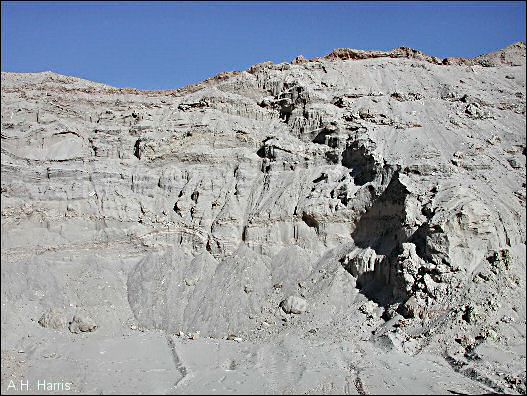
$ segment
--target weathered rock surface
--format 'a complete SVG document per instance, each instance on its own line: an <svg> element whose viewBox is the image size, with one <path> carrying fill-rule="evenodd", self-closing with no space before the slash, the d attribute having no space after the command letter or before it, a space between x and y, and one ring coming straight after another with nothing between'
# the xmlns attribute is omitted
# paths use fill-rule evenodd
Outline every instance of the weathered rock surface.
<svg viewBox="0 0 527 396"><path fill-rule="evenodd" d="M234 334L242 341L297 352L287 341L293 333L307 343L323 340L330 348L350 342L365 353L379 347L415 363L435 361L471 391L525 392L525 96L525 43L518 43L497 52L472 59L439 59L405 47L388 52L339 49L325 57L278 64L262 63L242 72L223 73L199 84L171 91L120 89L52 73L2 73L1 177L2 251L2 361L44 329L33 324L50 307L73 307L93 313L93 320L75 316L72 332L97 331L88 336L96 340L118 340L129 331L200 334L199 345ZM304 313L285 317L279 305L290 296L309 302L308 312L289 301L287 311ZM317 388L317 384L300 384L296 390L342 393L339 380L330 379L336 388ZM46 313L39 321L43 327L65 328L62 318ZM361 380L356 367L341 375L344 387ZM167 341L179 374L186 377L172 341ZM79 391L115 392L111 380L104 389L84 388ZM291 384L271 389L280 393L296 388ZM190 379L187 391L204 390ZM2 374L2 385L17 369ZM146 336L154 349L163 344ZM279 359L275 353L265 348L264 355ZM383 371L372 361L368 370ZM459 333L470 337L458 343ZM334 364L350 367L345 359ZM63 337L64 349L72 341Z"/></svg>
<svg viewBox="0 0 527 396"><path fill-rule="evenodd" d="M280 305L284 312L290 314L299 314L304 313L307 309L307 301L299 296L290 296L283 300Z"/></svg>
<svg viewBox="0 0 527 396"><path fill-rule="evenodd" d="M44 313L39 320L38 323L43 327L59 330L66 328L68 322L64 312L59 309L51 309Z"/></svg>
<svg viewBox="0 0 527 396"><path fill-rule="evenodd" d="M92 332L96 330L97 326L93 319L85 314L76 314L73 318L69 325L70 332L77 334L83 332Z"/></svg>

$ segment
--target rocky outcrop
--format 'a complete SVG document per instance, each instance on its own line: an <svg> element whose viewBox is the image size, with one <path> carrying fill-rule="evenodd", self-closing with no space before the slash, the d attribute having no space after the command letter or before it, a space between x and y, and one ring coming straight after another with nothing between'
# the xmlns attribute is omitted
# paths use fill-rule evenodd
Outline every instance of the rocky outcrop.
<svg viewBox="0 0 527 396"><path fill-rule="evenodd" d="M451 57L442 59L424 54L423 52L407 47L401 47L388 51L368 51L345 48L340 48L333 51L324 57L324 59L335 60L360 60L380 58L399 58L414 59L438 65L463 65L470 66L477 65L487 67L493 67L501 65L520 66L525 57L525 42L518 42L502 50L472 58L459 58Z"/></svg>

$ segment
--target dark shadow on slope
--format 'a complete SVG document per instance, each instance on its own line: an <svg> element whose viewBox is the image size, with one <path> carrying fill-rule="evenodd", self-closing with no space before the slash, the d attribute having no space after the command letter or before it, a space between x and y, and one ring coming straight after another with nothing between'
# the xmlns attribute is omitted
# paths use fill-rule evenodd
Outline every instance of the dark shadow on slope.
<svg viewBox="0 0 527 396"><path fill-rule="evenodd" d="M351 234L356 245L363 248L373 248L378 254L389 255L395 247L406 240L406 233L403 225L406 217L405 210L405 203L406 197L409 193L405 186L399 180L397 173L391 180L384 192L379 196L375 202L360 219L356 226L355 231Z"/></svg>
<svg viewBox="0 0 527 396"><path fill-rule="evenodd" d="M407 231L404 226L406 216L405 211L405 201L409 192L400 181L397 172L392 178L386 189L360 219L352 235L356 246L364 249L369 248L373 249L377 255L385 256L385 258L376 263L374 270L364 272L357 274L348 267L344 266L347 271L357 278L357 286L362 294L379 305L386 306L395 302L393 296L393 289L397 284L393 278L392 262L394 263L402 243L408 240Z"/></svg>
<svg viewBox="0 0 527 396"><path fill-rule="evenodd" d="M348 144L342 154L342 165L350 169L356 185L363 185L374 180L380 167L373 156L369 153L365 147L360 145L357 141Z"/></svg>

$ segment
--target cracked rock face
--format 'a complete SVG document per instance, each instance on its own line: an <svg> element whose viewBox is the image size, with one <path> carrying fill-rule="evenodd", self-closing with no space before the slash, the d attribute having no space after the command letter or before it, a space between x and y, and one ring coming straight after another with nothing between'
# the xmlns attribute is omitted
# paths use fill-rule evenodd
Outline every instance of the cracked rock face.
<svg viewBox="0 0 527 396"><path fill-rule="evenodd" d="M452 370L495 390L525 392L524 352L508 352L508 364L489 353L489 348L507 349L525 341L525 261L525 43L517 43L498 52L471 59L438 59L404 47L390 52L339 49L326 57L280 64L262 63L242 72L224 73L201 83L173 91L143 91L120 89L48 72L32 74L2 73L2 204L2 299L11 311L5 324L12 345L33 316L37 319L50 307L78 306L89 311L94 320L74 320L74 332L98 331L87 336L115 336L123 329L162 330L172 334L194 332L219 339L233 333L255 342L279 337L284 326L334 339L353 328L358 340L402 320L384 340L402 353L446 356ZM48 313L41 317L43 327L64 328L63 320ZM498 376L472 356L479 351L490 363L509 376ZM468 351L454 339L460 331L474 337ZM371 308L365 315L359 308L372 305L387 313L383 317ZM302 315L284 319L279 306ZM465 304L477 307L466 313ZM498 320L504 315L515 322Z"/></svg>

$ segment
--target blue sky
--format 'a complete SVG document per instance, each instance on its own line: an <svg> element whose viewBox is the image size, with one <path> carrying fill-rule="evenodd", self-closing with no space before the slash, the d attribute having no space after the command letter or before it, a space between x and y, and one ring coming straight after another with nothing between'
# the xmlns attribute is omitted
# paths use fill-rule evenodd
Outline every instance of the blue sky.
<svg viewBox="0 0 527 396"><path fill-rule="evenodd" d="M277 63L291 60L301 54L307 57L322 56L339 47L386 50L402 46L412 47L438 57L459 56L471 57L496 50L518 41L525 41L525 2L262 2L6 2L2 3L2 46L1 71L31 72L51 70L58 73L76 76L120 87L132 87L140 89L172 89L200 81L223 71L244 70L254 64L269 60Z"/></svg>

